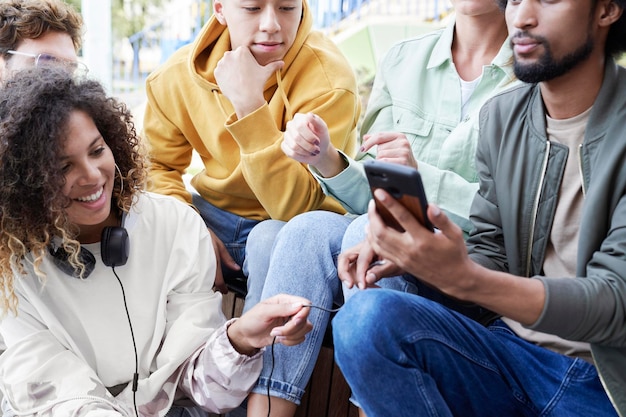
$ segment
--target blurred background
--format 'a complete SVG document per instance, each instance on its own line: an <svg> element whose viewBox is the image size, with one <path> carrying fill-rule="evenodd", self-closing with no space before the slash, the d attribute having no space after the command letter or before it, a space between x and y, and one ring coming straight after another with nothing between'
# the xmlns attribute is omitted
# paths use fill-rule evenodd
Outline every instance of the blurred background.
<svg viewBox="0 0 626 417"><path fill-rule="evenodd" d="M178 48L192 41L212 14L213 0L65 0L80 11L85 21L85 40L80 58L89 66L91 76L100 80L112 94L120 98L139 114L144 99L144 84L146 76L163 62ZM315 29L323 32L330 36L345 54L355 70L362 88L365 101L380 56L396 41L433 30L444 25L452 10L449 0L307 0L315 18Z"/></svg>

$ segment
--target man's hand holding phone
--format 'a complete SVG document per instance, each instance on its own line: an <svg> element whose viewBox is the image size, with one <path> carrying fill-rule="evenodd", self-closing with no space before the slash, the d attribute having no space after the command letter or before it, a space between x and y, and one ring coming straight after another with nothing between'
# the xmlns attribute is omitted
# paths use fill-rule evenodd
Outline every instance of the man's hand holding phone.
<svg viewBox="0 0 626 417"><path fill-rule="evenodd" d="M374 199L370 204L369 212L370 224L374 221L378 226L391 229L392 234L405 235L405 225L413 231L416 227L428 234L433 234L434 228L427 216L427 202L420 174L416 169L402 165L376 160L364 162L365 170ZM390 256L384 256L382 251L377 246L381 243L368 231L368 239L340 254L338 262L338 271L340 279L349 289L356 285L362 289L369 287L374 287L377 281L386 277L401 275L404 271L400 264L392 261ZM381 197L386 200L391 198L399 202L403 209L400 219L393 215L382 201ZM403 238L411 240L409 236Z"/></svg>
<svg viewBox="0 0 626 417"><path fill-rule="evenodd" d="M477 276L474 272L478 266L468 256L462 229L448 218L444 212L435 205L429 205L427 214L439 232L433 233L427 229L401 204L382 189L376 189L375 194L378 199L394 216L406 232L400 232L388 226L379 214L373 201L370 204L368 209L369 227L367 233L367 240L373 252L387 261L392 262L404 271L448 295L463 300L468 296L464 292L472 288L472 282Z"/></svg>
<svg viewBox="0 0 626 417"><path fill-rule="evenodd" d="M376 204L376 209L387 225L401 232L404 231L402 227L397 220L376 197L374 193L376 189L383 189L410 211L415 218L425 227L431 231L435 230L434 229L426 214L428 204L420 174L416 169L407 166L375 160L371 160L364 163L365 172Z"/></svg>

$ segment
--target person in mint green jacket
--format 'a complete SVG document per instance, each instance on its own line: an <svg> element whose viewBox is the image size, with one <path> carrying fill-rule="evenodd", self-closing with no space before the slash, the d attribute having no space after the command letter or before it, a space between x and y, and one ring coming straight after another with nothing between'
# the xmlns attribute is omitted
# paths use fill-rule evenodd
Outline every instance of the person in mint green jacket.
<svg viewBox="0 0 626 417"><path fill-rule="evenodd" d="M474 163L480 107L490 96L515 84L507 30L502 12L492 0L470 2L455 1L455 16L445 28L413 39L404 40L391 48L380 62L361 131L363 138L360 154L354 160L332 146L324 120L315 114L297 114L287 125L282 148L286 155L309 166L327 194L339 201L351 215L314 211L299 215L287 222L267 221L251 230L247 245L247 254L258 253L254 245L267 245L268 239L275 239L271 255L267 258L247 257L249 271L255 270L254 279L249 279L245 310L277 291L305 295L316 305L328 309L343 302L341 284L337 276L336 262L347 227L349 236L363 236L364 217L351 223L355 216L366 212L371 195L361 161L373 158L418 167L423 176L429 200L438 203L468 234L469 230L468 215L471 201L478 188L478 179ZM272 416L292 416L299 403L314 366L329 318L328 311L313 309L309 315L315 327L301 347L288 351L276 345L273 362L268 350L261 376L248 402L248 416L254 409L257 416L268 407L267 393L269 384ZM391 285L395 280L384 280Z"/></svg>
<svg viewBox="0 0 626 417"><path fill-rule="evenodd" d="M511 67L511 52L509 46L502 43L490 61L480 61L482 65L460 64L452 52L459 16L442 29L416 38L403 41L393 46L382 59L374 83L361 129L363 136L363 146L355 161L341 154L348 165L338 173L321 171L323 161L315 163L310 156L297 154L297 150L286 149L300 146L299 131L292 129L293 146L286 140L283 148L292 157L307 162L327 194L332 195L351 213L364 214L371 196L361 160L375 158L417 167L421 174L429 201L438 201L442 208L468 233L469 229L468 213L471 200L478 187L474 158L478 133L477 127L478 111L484 102L495 93L511 86L516 80Z"/></svg>

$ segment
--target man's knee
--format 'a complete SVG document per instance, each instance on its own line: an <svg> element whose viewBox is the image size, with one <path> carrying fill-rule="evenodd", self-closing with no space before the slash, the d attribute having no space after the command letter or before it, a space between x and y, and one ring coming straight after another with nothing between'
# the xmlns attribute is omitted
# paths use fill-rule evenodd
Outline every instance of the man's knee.
<svg viewBox="0 0 626 417"><path fill-rule="evenodd" d="M388 303L390 303L390 298L386 291L372 289L368 290L359 291L352 297L344 305L334 318L332 323L334 344L337 351L357 349L360 345L361 347L373 338L381 337L378 333L382 331L381 320L390 320L386 312Z"/></svg>
<svg viewBox="0 0 626 417"><path fill-rule="evenodd" d="M347 348L352 344L358 345L373 340L390 340L403 337L404 328L409 328L417 332L421 330L434 331L445 327L445 323L450 321L451 311L437 303L419 296L394 290L380 289L366 289L368 290L357 291L345 304L333 320L333 335L336 345L345 344Z"/></svg>

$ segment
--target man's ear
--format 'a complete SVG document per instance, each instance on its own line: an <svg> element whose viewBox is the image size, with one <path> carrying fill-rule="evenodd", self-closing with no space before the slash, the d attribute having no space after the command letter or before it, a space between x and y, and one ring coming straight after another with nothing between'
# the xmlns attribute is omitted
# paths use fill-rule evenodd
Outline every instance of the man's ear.
<svg viewBox="0 0 626 417"><path fill-rule="evenodd" d="M611 0L607 0L598 2L599 12L599 18L598 23L600 26L607 27L611 26L614 23L620 18L623 12L623 8L618 5L615 1Z"/></svg>
<svg viewBox="0 0 626 417"><path fill-rule="evenodd" d="M224 6L221 0L215 0L213 6L213 8L214 14L219 23L227 27L227 23L225 18L223 14L223 10Z"/></svg>

